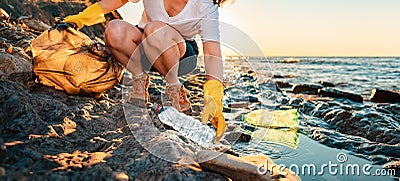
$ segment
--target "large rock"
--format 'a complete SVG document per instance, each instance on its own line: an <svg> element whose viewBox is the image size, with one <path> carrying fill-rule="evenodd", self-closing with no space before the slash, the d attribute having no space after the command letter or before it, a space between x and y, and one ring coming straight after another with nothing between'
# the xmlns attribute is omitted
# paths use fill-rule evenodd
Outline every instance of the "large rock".
<svg viewBox="0 0 400 181"><path fill-rule="evenodd" d="M224 140L225 138L228 142L233 143L237 141L244 142L249 142L251 139L251 135L247 133L235 130L234 131L226 132L224 136Z"/></svg>
<svg viewBox="0 0 400 181"><path fill-rule="evenodd" d="M318 94L318 90L323 88L323 86L314 84L302 84L298 85L294 85L292 89L292 92L296 94L300 93L307 94L316 94L314 95Z"/></svg>
<svg viewBox="0 0 400 181"><path fill-rule="evenodd" d="M319 81L320 84L325 87L335 87L335 84L330 82L324 81L320 80L322 81Z"/></svg>
<svg viewBox="0 0 400 181"><path fill-rule="evenodd" d="M368 105L358 104L348 101L339 102L335 101L329 102L317 102L307 101L308 105L301 109L300 112L315 118L321 118L317 119L306 120L308 125L316 124L320 128L331 129L347 135L362 137L374 142L396 145L400 142L400 132L396 125L396 123L400 121L400 106L397 104L370 104ZM371 153L368 155L375 154L376 153ZM325 145L328 142L324 142ZM314 107L314 109L310 108ZM380 148L376 150L382 149Z"/></svg>
<svg viewBox="0 0 400 181"><path fill-rule="evenodd" d="M78 13L85 9L89 5L96 2L96 0L82 0L74 1L70 0L64 1L57 1L39 0L35 1L15 0L0 0L0 4L1 4L4 11L10 14L11 19L17 19L24 16L29 17L32 19L41 20L45 24L49 25L53 25L55 17L65 17L69 15L73 15ZM80 30L92 38L96 37L103 37L105 28L105 24L98 24L83 28ZM117 11L113 11L105 15L107 21L114 19L121 19L121 17ZM35 25L37 28L39 24Z"/></svg>
<svg viewBox="0 0 400 181"><path fill-rule="evenodd" d="M282 81L275 81L277 86L280 88L291 88L293 85L288 82Z"/></svg>
<svg viewBox="0 0 400 181"><path fill-rule="evenodd" d="M288 168L283 169L279 167L268 157L264 155L251 155L239 157L234 156L223 153L210 151L206 150L203 150L197 153L197 158L201 167L205 168L207 170L213 171L221 174L233 180L280 180L284 181L289 180L301 180L298 176L292 174Z"/></svg>
<svg viewBox="0 0 400 181"><path fill-rule="evenodd" d="M197 153L197 159L201 167L207 170L210 170L221 174L234 180L269 180L271 179L269 174L260 174L258 171L258 166L248 161L235 156L223 153L210 151L206 150L202 150Z"/></svg>
<svg viewBox="0 0 400 181"><path fill-rule="evenodd" d="M240 157L240 158L250 162L255 165L263 165L263 169L270 171L272 180L277 180L284 181L291 180L289 181L301 180L299 177L293 174L292 173L289 169L280 167L275 164L269 157L265 155L260 154L258 155L252 155L244 156Z"/></svg>
<svg viewBox="0 0 400 181"><path fill-rule="evenodd" d="M393 169L394 171L395 169L394 176L399 177L400 177L400 161L393 161L391 162L390 162L386 164L383 166L385 170L386 169L388 171L390 170L391 173L393 173Z"/></svg>
<svg viewBox="0 0 400 181"><path fill-rule="evenodd" d="M26 19L28 20L24 20L24 22L29 28L42 32L47 30L51 28L50 26L46 24L39 20L33 19Z"/></svg>
<svg viewBox="0 0 400 181"><path fill-rule="evenodd" d="M4 73L7 77L13 73L31 72L32 70L32 64L29 62L25 60L18 58L17 58L12 55L8 54L0 53L0 71Z"/></svg>
<svg viewBox="0 0 400 181"><path fill-rule="evenodd" d="M363 102L363 99L361 95L356 94L348 92L346 92L339 90L331 88L325 88L323 89L319 89L318 92L319 95L327 97L340 98L344 98L357 102Z"/></svg>
<svg viewBox="0 0 400 181"><path fill-rule="evenodd" d="M370 99L372 102L381 103L395 103L400 102L400 94L399 92L389 91L390 90L373 89L371 95Z"/></svg>

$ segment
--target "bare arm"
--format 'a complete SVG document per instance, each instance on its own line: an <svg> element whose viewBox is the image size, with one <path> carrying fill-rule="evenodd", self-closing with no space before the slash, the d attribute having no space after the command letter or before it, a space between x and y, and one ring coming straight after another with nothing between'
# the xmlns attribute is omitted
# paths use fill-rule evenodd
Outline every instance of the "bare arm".
<svg viewBox="0 0 400 181"><path fill-rule="evenodd" d="M222 84L223 80L223 67L222 56L221 52L220 43L216 41L208 41L203 43L203 49L205 57L204 58L204 62L207 76L207 80L213 80L211 79L219 80Z"/></svg>
<svg viewBox="0 0 400 181"><path fill-rule="evenodd" d="M103 10L105 12L103 13L108 13L121 7L129 1L127 0L101 0L99 3L99 4Z"/></svg>

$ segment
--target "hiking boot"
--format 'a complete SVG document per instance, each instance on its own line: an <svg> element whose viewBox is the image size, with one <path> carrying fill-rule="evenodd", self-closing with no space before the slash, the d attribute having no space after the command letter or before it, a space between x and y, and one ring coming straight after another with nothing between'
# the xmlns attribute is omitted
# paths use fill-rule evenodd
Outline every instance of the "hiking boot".
<svg viewBox="0 0 400 181"><path fill-rule="evenodd" d="M132 78L132 87L128 97L127 101L133 103L147 104L149 101L149 95L148 91L149 83L149 76L147 73L143 72L143 73L137 75L133 75Z"/></svg>
<svg viewBox="0 0 400 181"><path fill-rule="evenodd" d="M189 99L188 101L187 95L189 92L185 89L183 85L179 83L180 84L171 85L167 86L165 91L167 102L166 104L168 105L169 104L179 111L179 112L183 112L191 109L191 105Z"/></svg>

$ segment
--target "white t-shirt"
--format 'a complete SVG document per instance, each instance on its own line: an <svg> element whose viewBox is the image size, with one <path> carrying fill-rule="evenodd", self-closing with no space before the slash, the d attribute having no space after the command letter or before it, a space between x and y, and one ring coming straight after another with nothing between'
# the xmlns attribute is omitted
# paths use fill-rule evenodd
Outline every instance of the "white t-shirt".
<svg viewBox="0 0 400 181"><path fill-rule="evenodd" d="M203 42L208 41L219 41L220 37L218 17L219 17L218 6L213 4L212 0L189 0L181 12L175 16L171 17L170 18L168 14L165 9L163 0L143 0L144 7L144 11L140 22L138 26L141 28L144 28L148 22L155 21L160 21L166 23L174 28L182 35L184 39L188 40L192 40L196 34L200 35ZM131 0L136 1L138 0Z"/></svg>

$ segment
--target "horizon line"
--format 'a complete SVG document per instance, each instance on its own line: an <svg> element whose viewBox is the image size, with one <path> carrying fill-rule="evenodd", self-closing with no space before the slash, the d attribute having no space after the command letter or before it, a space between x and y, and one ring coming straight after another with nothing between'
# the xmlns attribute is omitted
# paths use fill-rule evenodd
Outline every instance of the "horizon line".
<svg viewBox="0 0 400 181"><path fill-rule="evenodd" d="M242 55L223 55L226 57L256 57L260 58L265 57L279 57L296 58L310 58L314 57L323 58L333 58L337 57L346 58L353 58L351 57L358 58L400 58L400 54L399 56L370 56L366 55L354 56L355 55L351 56L337 55L338 56L330 55L320 55L322 56L316 55L298 56L279 55L264 56L260 56Z"/></svg>

